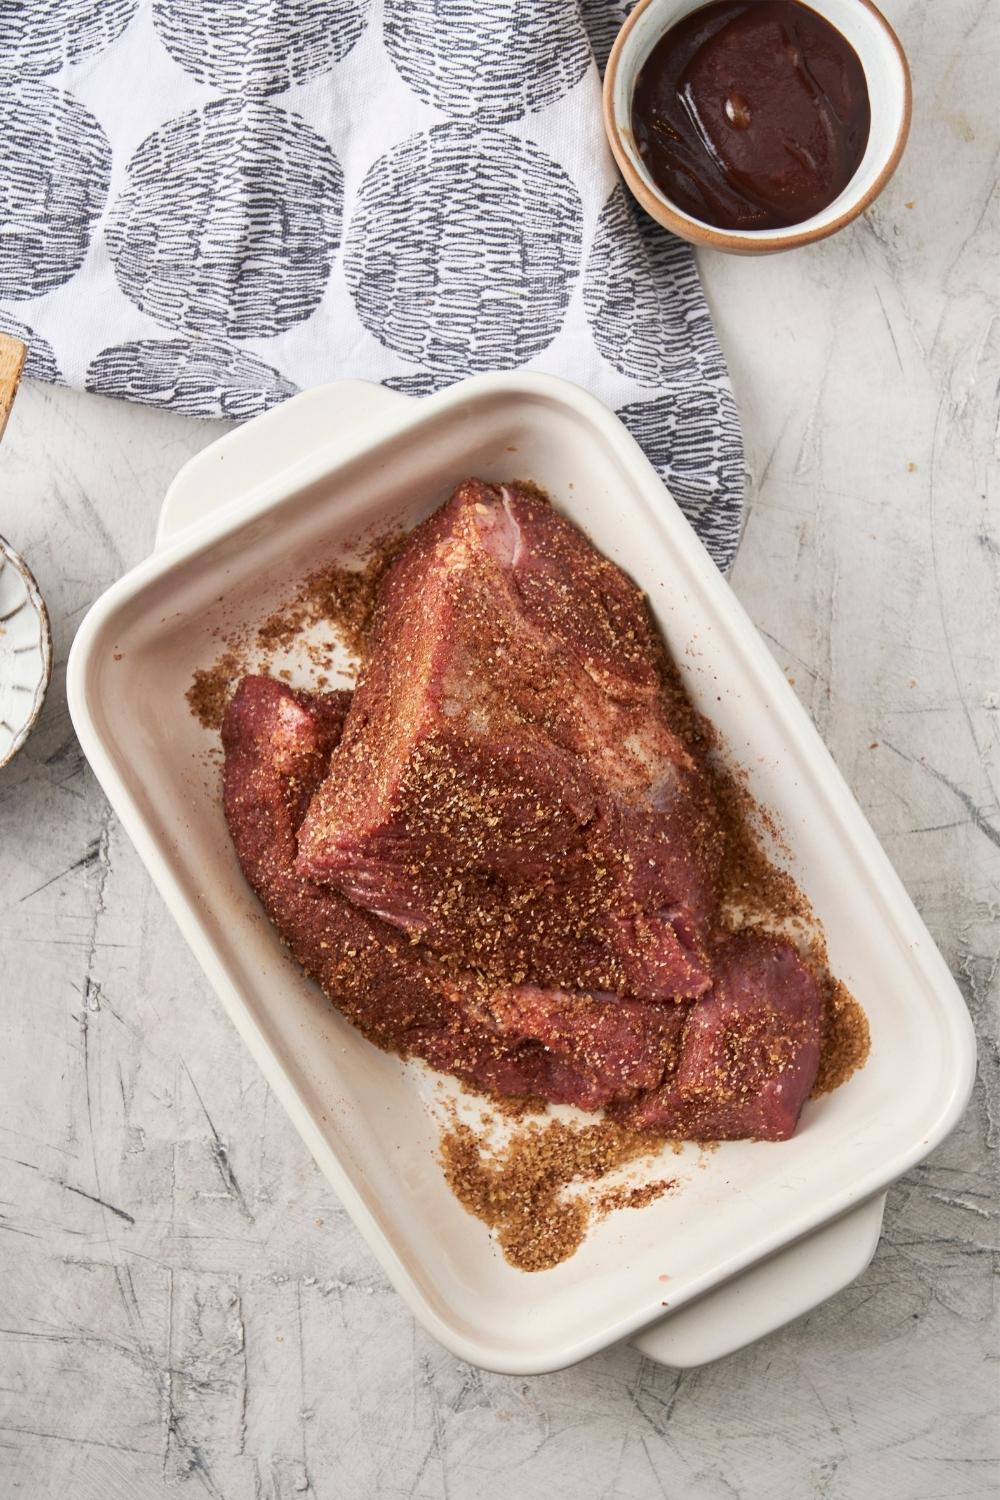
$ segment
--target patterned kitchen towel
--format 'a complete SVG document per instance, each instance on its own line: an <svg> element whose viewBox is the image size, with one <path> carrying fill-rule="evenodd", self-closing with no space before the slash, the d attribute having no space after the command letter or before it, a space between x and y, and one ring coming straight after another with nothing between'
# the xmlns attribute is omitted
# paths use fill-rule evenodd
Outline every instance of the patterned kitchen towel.
<svg viewBox="0 0 1000 1500"><path fill-rule="evenodd" d="M690 250L642 215L617 177L602 133L599 72L630 0L0 0L0 327L30 342L29 375L204 417L250 418L304 387L342 376L374 378L401 392L427 394L471 373L518 368L565 375L587 387L619 412L723 568L736 554L742 514L743 452L733 395Z"/></svg>

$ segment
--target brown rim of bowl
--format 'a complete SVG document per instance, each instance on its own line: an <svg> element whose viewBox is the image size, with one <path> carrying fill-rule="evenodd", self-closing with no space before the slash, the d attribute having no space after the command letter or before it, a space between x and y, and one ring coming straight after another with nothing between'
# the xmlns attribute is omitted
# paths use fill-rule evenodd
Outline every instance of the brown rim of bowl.
<svg viewBox="0 0 1000 1500"><path fill-rule="evenodd" d="M747 255L775 253L817 242L832 235L861 215L880 194L895 171L907 143L912 116L912 81L907 57L893 28L872 0L857 0L882 27L895 51L902 69L904 92L902 117L893 147L883 168L872 185L859 200L828 224L778 239L768 231L751 232L757 237L750 239L699 223L674 208L665 197L650 190L635 170L624 149L612 102L616 76L623 49L637 20L655 0L639 0L618 33L607 64L603 88L603 114L605 130L612 151L627 186L648 214L663 226L690 243Z"/></svg>
<svg viewBox="0 0 1000 1500"><path fill-rule="evenodd" d="M27 590L28 602L36 610L40 624L43 673L38 685L30 715L14 739L8 752L0 758L0 769L11 763L28 739L38 720L45 702L51 679L53 664L53 652L50 620L46 604L34 576L24 560L0 534L0 556L12 565L23 579Z"/></svg>

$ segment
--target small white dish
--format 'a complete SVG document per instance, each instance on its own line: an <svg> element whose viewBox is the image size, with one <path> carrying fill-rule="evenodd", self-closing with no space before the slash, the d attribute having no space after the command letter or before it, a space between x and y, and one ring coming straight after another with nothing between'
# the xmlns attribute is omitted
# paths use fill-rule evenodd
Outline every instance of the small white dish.
<svg viewBox="0 0 1000 1500"><path fill-rule="evenodd" d="M831 235L859 216L877 198L897 167L909 134L912 100L910 74L905 54L895 32L871 0L808 0L809 8L829 21L852 45L864 68L871 104L871 127L867 149L858 170L844 191L822 212L801 223L780 229L728 231L694 218L670 200L652 178L637 149L632 130L632 100L638 74L660 38L687 14L703 7L707 0L640 0L621 29L610 56L604 79L604 119L609 142L627 185L644 209L665 228L695 244L744 255L772 253L812 243Z"/></svg>
<svg viewBox="0 0 1000 1500"><path fill-rule="evenodd" d="M934 943L782 672L637 445L613 414L570 382L514 373L468 379L420 402L358 381L307 392L229 435L191 461L169 490L156 553L99 599L81 626L71 653L67 687L72 719L88 759L234 1024L395 1287L424 1326L461 1359L507 1373L541 1373L643 1332L643 1352L681 1366L712 1358L776 1327L856 1276L874 1249L884 1190L943 1140L964 1111L975 1071L974 1037L965 1004ZM195 670L218 658L222 630L259 623L306 571L343 556L356 536L420 520L468 475L534 478L643 588L696 704L714 720L756 797L776 815L792 853L791 868L825 926L832 966L867 1010L873 1049L866 1067L834 1094L807 1104L797 1136L781 1144L727 1143L705 1158L692 1146L650 1167L648 1175L681 1178L681 1186L640 1212L624 1211L597 1225L574 1257L550 1271L528 1276L505 1264L484 1226L461 1208L444 1181L437 1157L437 1076L372 1049L292 963L240 874L222 812L217 768L205 753L215 741L190 716L183 696Z"/></svg>
<svg viewBox="0 0 1000 1500"><path fill-rule="evenodd" d="M0 767L8 763L25 742L41 711L51 673L52 657L50 628L46 607L34 578L21 557L0 536Z"/></svg>

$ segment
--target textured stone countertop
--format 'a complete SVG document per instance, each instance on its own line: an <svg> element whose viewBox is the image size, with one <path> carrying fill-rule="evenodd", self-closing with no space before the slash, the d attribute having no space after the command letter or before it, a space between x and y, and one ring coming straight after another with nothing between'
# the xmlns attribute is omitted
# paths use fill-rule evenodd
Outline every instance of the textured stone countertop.
<svg viewBox="0 0 1000 1500"><path fill-rule="evenodd" d="M619 1346L565 1372L532 1380L486 1375L459 1363L416 1328L334 1198L214 998L81 757L66 713L63 670L72 634L91 600L151 548L159 500L170 477L218 429L65 391L25 386L3 443L0 530L29 558L52 610L58 666L40 727L0 780L0 1495L115 1500L206 1494L218 1500L393 1500L477 1500L508 1493L522 1500L706 1500L988 1497L998 1486L997 1155L1000 1109L997 997L1000 962L1000 531L996 406L1000 351L996 80L1000 73L1000 18L990 0L891 3L917 78L914 137L897 179L862 223L827 244L763 263L706 257L702 266L741 402L753 476L751 513L733 584L827 740L962 986L981 1037L979 1087L961 1127L933 1157L890 1192L883 1237L873 1264L853 1286L806 1318L726 1361L680 1375Z"/></svg>

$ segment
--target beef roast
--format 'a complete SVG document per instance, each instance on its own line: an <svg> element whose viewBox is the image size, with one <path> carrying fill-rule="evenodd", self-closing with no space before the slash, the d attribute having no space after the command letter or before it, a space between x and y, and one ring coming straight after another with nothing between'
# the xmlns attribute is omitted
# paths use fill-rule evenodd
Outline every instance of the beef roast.
<svg viewBox="0 0 1000 1500"><path fill-rule="evenodd" d="M765 936L745 934L725 940L714 951L715 983L712 993L692 1007L685 1023L680 1062L675 1075L664 1086L614 1110L621 1120L633 1127L696 1140L742 1139L779 1140L792 1136L803 1104L816 1078L820 1050L822 1003L816 980L789 945Z"/></svg>
<svg viewBox="0 0 1000 1500"><path fill-rule="evenodd" d="M494 1094L528 1096L594 1109L659 1083L675 1064L684 1007L620 1003L612 996L558 993L528 986L492 988L477 974L455 968L387 923L350 903L340 892L317 885L296 869L297 832L309 800L326 774L347 713L349 694L310 695L263 676L243 680L224 717L224 809L241 867L295 958L321 985L341 1011L375 1044L403 1055L413 1055Z"/></svg>
<svg viewBox="0 0 1000 1500"><path fill-rule="evenodd" d="M712 983L706 942L721 851L721 830L702 768L672 726L663 649L640 591L530 487L468 482L414 533L383 582L369 653L328 777L314 796L300 833L298 870L455 963L474 965L496 986L529 983L543 990L596 991L651 1002L702 995Z"/></svg>

